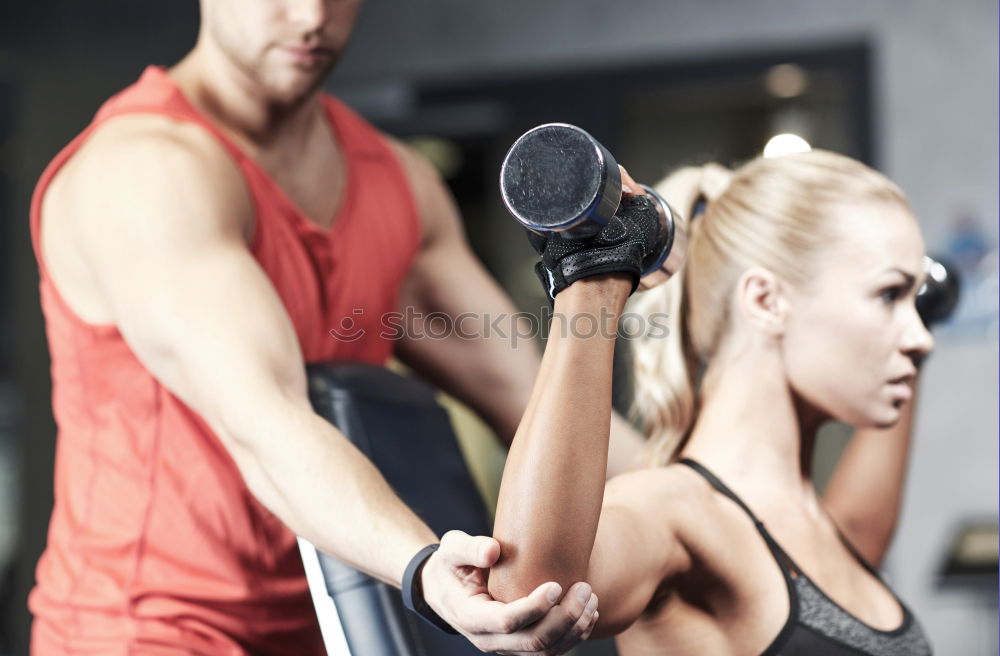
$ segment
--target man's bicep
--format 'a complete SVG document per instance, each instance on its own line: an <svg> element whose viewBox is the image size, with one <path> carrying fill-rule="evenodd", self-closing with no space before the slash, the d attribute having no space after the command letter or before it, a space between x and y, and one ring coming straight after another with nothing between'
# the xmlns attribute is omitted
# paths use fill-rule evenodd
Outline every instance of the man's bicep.
<svg viewBox="0 0 1000 656"><path fill-rule="evenodd" d="M266 398L266 394L305 392L302 359L294 331L274 290L254 260L238 246L208 248L171 263L155 256L135 266L133 279L127 283L112 284L112 308L120 330L141 361L168 388L215 425L234 427L244 406Z"/></svg>
<svg viewBox="0 0 1000 656"><path fill-rule="evenodd" d="M518 313L511 300L473 254L466 240L459 215L451 196L429 164L413 153L399 147L421 217L424 232L420 250L404 284L401 301L415 318L413 331L398 344L397 352L401 359L433 382L472 407L508 442L512 437L527 401L538 365L539 357L530 321ZM442 338L420 322L443 315L450 318L450 332Z"/></svg>
<svg viewBox="0 0 1000 656"><path fill-rule="evenodd" d="M166 386L216 427L228 424L243 404L269 393L303 389L302 360L293 328L276 293L245 244L243 219L250 210L248 197L224 162L182 144L150 138L117 151L107 161L102 186L115 194L93 195L92 208L79 237L103 297L110 307L117 326L139 359Z"/></svg>

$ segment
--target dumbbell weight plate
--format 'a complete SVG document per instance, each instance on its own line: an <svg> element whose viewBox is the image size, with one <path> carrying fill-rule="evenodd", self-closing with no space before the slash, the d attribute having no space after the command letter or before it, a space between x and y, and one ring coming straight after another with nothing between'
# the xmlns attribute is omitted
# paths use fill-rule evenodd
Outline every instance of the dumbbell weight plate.
<svg viewBox="0 0 1000 656"><path fill-rule="evenodd" d="M916 297L916 304L918 312L927 327L947 320L956 308L960 297L960 280L956 267L942 258L933 258L924 256L924 265L926 280Z"/></svg>
<svg viewBox="0 0 1000 656"><path fill-rule="evenodd" d="M562 123L552 123L539 126L525 133L512 145L502 165L500 185L503 202L514 217L527 228L543 232L565 232L567 237L585 237L596 233L617 211L621 199L622 185L618 164L607 150L587 132L575 126Z"/></svg>

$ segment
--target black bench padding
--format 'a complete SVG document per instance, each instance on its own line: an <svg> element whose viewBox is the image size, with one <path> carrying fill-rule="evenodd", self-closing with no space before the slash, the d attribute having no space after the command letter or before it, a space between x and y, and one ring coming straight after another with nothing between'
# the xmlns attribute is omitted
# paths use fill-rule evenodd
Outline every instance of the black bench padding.
<svg viewBox="0 0 1000 656"><path fill-rule="evenodd" d="M432 389L417 379L405 377L383 368L365 364L341 362L311 365L307 369L310 400L316 412L334 424L372 461L402 500L439 535L456 528L473 535L490 535L490 519L469 473L446 411L437 403ZM320 562L329 595L334 599L352 656L458 656L480 654L464 637L447 635L433 628L403 607L400 592L324 554L320 554ZM330 521L336 521L336 509L329 509Z"/></svg>

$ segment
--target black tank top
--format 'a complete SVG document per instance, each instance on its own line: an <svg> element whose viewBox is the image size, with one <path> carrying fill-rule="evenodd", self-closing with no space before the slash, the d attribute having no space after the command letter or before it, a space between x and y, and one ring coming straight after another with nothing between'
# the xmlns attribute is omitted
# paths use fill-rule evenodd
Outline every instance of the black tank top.
<svg viewBox="0 0 1000 656"><path fill-rule="evenodd" d="M778 564L785 580L789 595L790 607L788 619L777 636L760 656L928 656L933 652L918 622L905 605L893 594L903 611L903 621L898 628L888 631L879 630L869 626L846 611L821 591L777 543L745 503L712 473L700 464L690 459L683 459L678 462L688 466L705 478L715 489L736 503L750 517ZM848 549L863 567L885 585L878 573L859 555L847 539L840 537Z"/></svg>

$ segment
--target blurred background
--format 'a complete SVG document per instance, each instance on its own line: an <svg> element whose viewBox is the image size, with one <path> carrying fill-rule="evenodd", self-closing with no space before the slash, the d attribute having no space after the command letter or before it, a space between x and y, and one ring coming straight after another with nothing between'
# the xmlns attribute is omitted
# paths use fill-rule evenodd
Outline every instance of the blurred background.
<svg viewBox="0 0 1000 656"><path fill-rule="evenodd" d="M936 330L937 349L924 368L904 515L885 569L897 592L919 615L939 654L997 654L998 359L998 12L996 0L627 0L616 2L589 0L367 0L350 48L328 87L375 124L415 145L436 164L461 205L471 243L490 269L523 308L535 312L542 304L522 236L501 206L496 184L505 149L525 130L545 121L573 122L594 134L639 181L654 183L674 166L715 161L730 165L751 158L768 146L805 143L854 156L884 171L905 190L922 225L929 252L952 260L963 275L963 299L952 321ZM197 0L38 0L0 3L0 656L25 653L30 619L24 603L42 547L51 506L55 428L50 411L48 358L37 294L37 271L27 233L31 189L47 162L88 122L104 98L134 81L148 63L172 65L195 43ZM488 504L495 493L503 454L465 410L455 407L465 449ZM818 484L822 486L848 431L831 425L817 454ZM606 642L579 650L589 654L613 654Z"/></svg>

